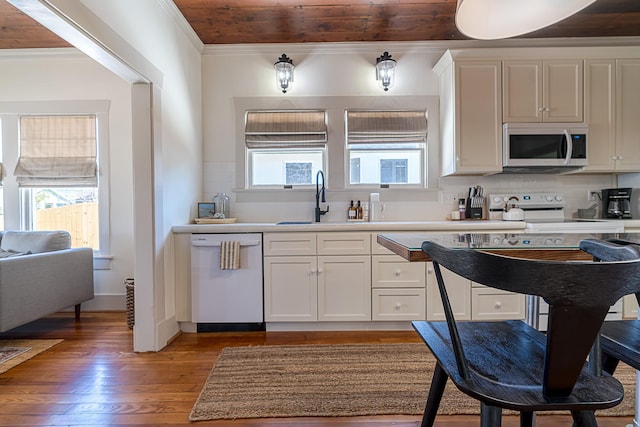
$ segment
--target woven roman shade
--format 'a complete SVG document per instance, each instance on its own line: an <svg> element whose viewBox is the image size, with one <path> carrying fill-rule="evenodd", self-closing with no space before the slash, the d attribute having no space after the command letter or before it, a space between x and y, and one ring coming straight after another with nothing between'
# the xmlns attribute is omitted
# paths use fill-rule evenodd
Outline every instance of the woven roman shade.
<svg viewBox="0 0 640 427"><path fill-rule="evenodd" d="M327 141L327 129L326 112L321 110L284 110L280 111L246 111L245 140L247 148L325 148Z"/></svg>
<svg viewBox="0 0 640 427"><path fill-rule="evenodd" d="M348 144L388 144L425 143L427 136L427 122L425 110L408 110L394 111L372 110L346 110L346 131Z"/></svg>
<svg viewBox="0 0 640 427"><path fill-rule="evenodd" d="M20 187L59 186L93 187L97 186L97 154L96 117L92 115L52 115L50 116L21 116L20 121L20 154L14 174Z"/></svg>

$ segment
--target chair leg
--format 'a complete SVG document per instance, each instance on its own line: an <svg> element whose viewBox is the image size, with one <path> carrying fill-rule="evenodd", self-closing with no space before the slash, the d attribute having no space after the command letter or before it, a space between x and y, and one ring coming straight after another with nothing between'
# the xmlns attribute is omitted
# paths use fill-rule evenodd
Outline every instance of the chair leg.
<svg viewBox="0 0 640 427"><path fill-rule="evenodd" d="M576 427L598 427L595 415L593 411L572 411L571 413L574 421L573 426Z"/></svg>
<svg viewBox="0 0 640 427"><path fill-rule="evenodd" d="M442 368L438 361L435 366L431 384L430 386L428 398L423 416L421 427L432 427L435 421L436 416L445 388L448 377L444 370Z"/></svg>
<svg viewBox="0 0 640 427"><path fill-rule="evenodd" d="M533 427L534 425L535 413L533 412L521 412L520 415L520 427Z"/></svg>
<svg viewBox="0 0 640 427"><path fill-rule="evenodd" d="M485 404L486 403L481 402L480 427L501 427L502 408Z"/></svg>
<svg viewBox="0 0 640 427"><path fill-rule="evenodd" d="M76 304L75 307L75 318L76 320L80 320L81 306L81 304Z"/></svg>

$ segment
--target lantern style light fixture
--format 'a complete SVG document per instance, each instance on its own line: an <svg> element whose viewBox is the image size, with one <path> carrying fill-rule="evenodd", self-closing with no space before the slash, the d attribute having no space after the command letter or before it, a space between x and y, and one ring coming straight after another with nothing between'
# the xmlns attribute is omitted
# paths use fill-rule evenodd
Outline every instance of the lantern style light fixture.
<svg viewBox="0 0 640 427"><path fill-rule="evenodd" d="M395 68L397 64L397 61L393 59L389 53L385 51L382 56L378 57L376 61L376 78L379 82L381 87L386 91L393 85L394 81L395 72Z"/></svg>
<svg viewBox="0 0 640 427"><path fill-rule="evenodd" d="M286 93L290 85L293 80L293 76L294 66L293 62L284 52L274 65L276 72L276 78L278 86L282 91L284 93Z"/></svg>
<svg viewBox="0 0 640 427"><path fill-rule="evenodd" d="M463 35L476 39L489 40L513 37L529 33L556 23L578 12L594 2L594 0L463 0L458 0L455 18L456 27Z"/></svg>

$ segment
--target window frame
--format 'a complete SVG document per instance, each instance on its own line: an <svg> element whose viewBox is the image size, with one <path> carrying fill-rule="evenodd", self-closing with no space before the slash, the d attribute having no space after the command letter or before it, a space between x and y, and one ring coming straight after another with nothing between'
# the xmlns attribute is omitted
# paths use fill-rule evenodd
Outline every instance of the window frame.
<svg viewBox="0 0 640 427"><path fill-rule="evenodd" d="M97 153L98 175L99 249L94 251L94 270L110 269L110 262L112 258L110 254L110 175L109 152L109 116L110 100L88 100L82 101L0 102L0 119L2 123L2 136L3 166L7 172L3 182L3 191L5 214L5 229L29 230L32 226L31 220L33 213L30 204L30 197L24 197L20 188L13 174L19 155L19 121L21 115L64 115L75 114L96 116L98 149ZM7 203L8 199L16 203Z"/></svg>
<svg viewBox="0 0 640 427"><path fill-rule="evenodd" d="M440 189L440 151L439 146L440 98L436 95L389 95L383 96L322 96L278 97L233 97L235 127L235 176L232 189L238 202L262 202L273 199L276 195L281 201L296 202L305 202L309 200L309 192L316 189L288 189L284 192L281 186L274 188L250 188L248 158L244 138L244 114L248 110L307 109L323 109L327 111L328 137L326 166L323 171L327 180L326 186L333 200L350 199L349 191L377 189L387 200L405 201L410 200L437 200ZM419 109L426 110L428 115L428 140L424 149L423 185L411 187L404 185L346 187L349 180L345 139L344 119L345 109L373 109ZM217 161L212 159L205 162L205 167L218 165L224 166L225 160Z"/></svg>

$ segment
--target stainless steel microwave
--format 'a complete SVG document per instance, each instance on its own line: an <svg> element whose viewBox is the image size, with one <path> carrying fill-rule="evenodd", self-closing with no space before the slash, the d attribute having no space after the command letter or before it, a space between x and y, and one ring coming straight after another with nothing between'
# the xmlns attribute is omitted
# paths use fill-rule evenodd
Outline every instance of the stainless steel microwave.
<svg viewBox="0 0 640 427"><path fill-rule="evenodd" d="M503 171L523 172L527 171L534 172L538 170L542 172L549 169L560 171L583 167L587 164L587 150L588 128L586 124L578 123L504 123L503 128Z"/></svg>

